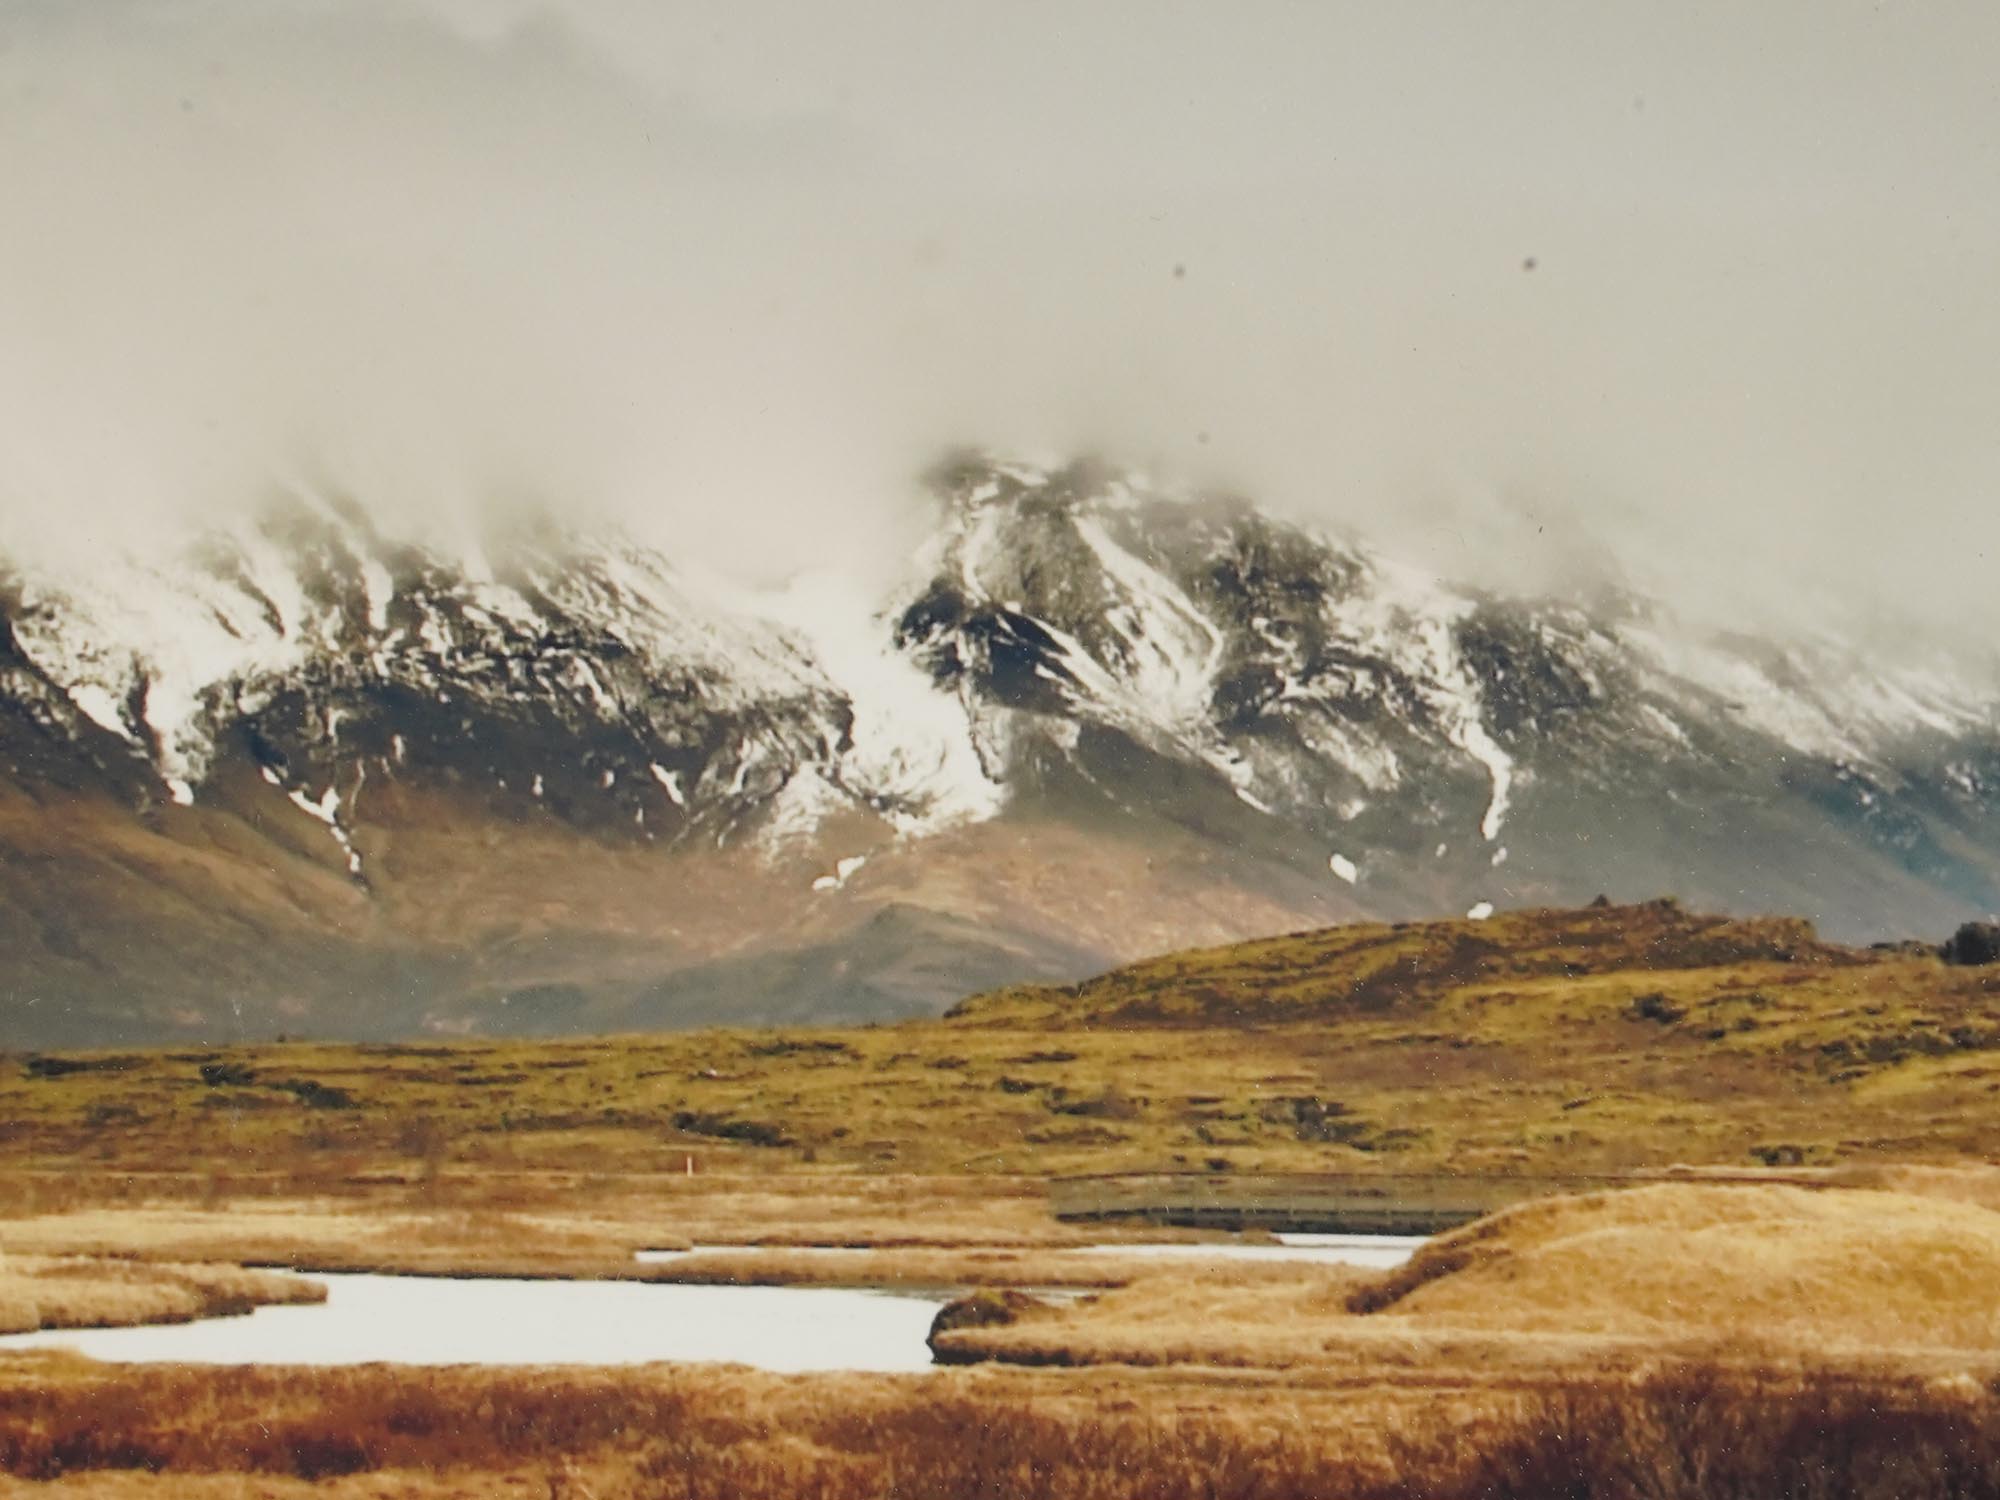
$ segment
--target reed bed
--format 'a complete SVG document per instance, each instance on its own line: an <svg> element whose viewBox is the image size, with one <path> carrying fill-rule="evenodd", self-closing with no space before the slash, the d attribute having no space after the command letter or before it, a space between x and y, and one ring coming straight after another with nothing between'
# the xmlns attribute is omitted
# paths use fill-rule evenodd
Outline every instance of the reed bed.
<svg viewBox="0 0 2000 1500"><path fill-rule="evenodd" d="M195 1265L70 1256L10 1256L0 1260L0 1333L183 1322L199 1318L246 1313L258 1305L323 1302L325 1289L309 1281L225 1265Z"/></svg>
<svg viewBox="0 0 2000 1500"><path fill-rule="evenodd" d="M525 1494L568 1500L881 1500L885 1496L948 1500L1290 1500L1512 1500L1647 1496L1654 1500L1945 1500L2000 1496L2000 1401L1981 1383L1857 1377L1834 1370L1741 1374L1669 1365L1632 1379L1552 1386L1468 1402L1441 1389L1397 1406L1282 1388L1120 1380L833 1377L785 1380L737 1371L640 1370L621 1377L541 1371L490 1374L377 1367L338 1371L133 1369L104 1372L54 1363L36 1372L0 1371L0 1474L43 1495L285 1494L308 1482L319 1496Z"/></svg>

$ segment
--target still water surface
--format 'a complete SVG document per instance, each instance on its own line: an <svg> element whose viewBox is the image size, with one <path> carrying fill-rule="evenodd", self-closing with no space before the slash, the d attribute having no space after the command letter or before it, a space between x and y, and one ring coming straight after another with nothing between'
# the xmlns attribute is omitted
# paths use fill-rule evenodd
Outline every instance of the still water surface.
<svg viewBox="0 0 2000 1500"><path fill-rule="evenodd" d="M1386 1270L1402 1263L1424 1242L1422 1237L1285 1233L1274 1236L1277 1243L1200 1242L1108 1243L1059 1248L1077 1253L1185 1259L1280 1262L1341 1263ZM753 1257L763 1252L785 1256L852 1255L862 1252L848 1247L807 1247L767 1250L752 1246L696 1245L690 1250L640 1250L634 1258L642 1263L671 1263L692 1254L724 1254Z"/></svg>
<svg viewBox="0 0 2000 1500"><path fill-rule="evenodd" d="M314 1274L330 1293L324 1304L261 1308L246 1316L137 1328L40 1332L0 1337L0 1351L59 1347L111 1362L339 1365L367 1363L518 1365L616 1365L657 1361L738 1363L776 1372L831 1371L906 1372L931 1368L925 1336L946 1295L806 1287L743 1287L607 1281L517 1280ZM1095 1245L1091 1251L1197 1258L1318 1260L1386 1267L1405 1260L1420 1240L1348 1236L1282 1236L1282 1245ZM675 1260L675 1252L640 1252L643 1260Z"/></svg>
<svg viewBox="0 0 2000 1500"><path fill-rule="evenodd" d="M902 1296L846 1289L713 1287L618 1281L480 1280L362 1275L314 1275L330 1292L324 1304L260 1308L246 1316L137 1328L41 1332L0 1338L0 1351L37 1347L72 1349L105 1361L341 1365L373 1362L502 1365L557 1364L611 1365L664 1361L728 1361L780 1372L839 1370L896 1372L930 1367L925 1335L944 1297Z"/></svg>

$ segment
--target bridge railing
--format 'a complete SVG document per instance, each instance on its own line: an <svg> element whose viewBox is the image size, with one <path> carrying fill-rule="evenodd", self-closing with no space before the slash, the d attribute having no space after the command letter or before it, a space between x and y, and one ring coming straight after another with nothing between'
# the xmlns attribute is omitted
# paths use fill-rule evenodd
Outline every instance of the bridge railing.
<svg viewBox="0 0 2000 1500"><path fill-rule="evenodd" d="M1183 1227L1334 1233L1430 1235L1463 1224L1509 1204L1550 1195L1588 1193L1669 1181L1729 1182L1823 1186L1814 1173L1741 1170L1666 1169L1620 1173L1471 1175L1440 1172L1253 1174L1173 1171L1063 1176L1048 1181L1050 1207L1057 1218L1068 1222L1133 1221Z"/></svg>

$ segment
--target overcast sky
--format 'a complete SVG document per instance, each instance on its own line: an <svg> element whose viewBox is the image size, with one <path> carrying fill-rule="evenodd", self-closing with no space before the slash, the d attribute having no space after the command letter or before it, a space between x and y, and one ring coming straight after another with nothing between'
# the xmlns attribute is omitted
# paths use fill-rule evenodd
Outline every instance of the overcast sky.
<svg viewBox="0 0 2000 1500"><path fill-rule="evenodd" d="M678 542L691 560L768 572L828 558L864 571L905 547L911 474L948 444L1102 453L1174 476L1241 487L1451 574L1536 584L1606 569L1714 612L1818 612L2000 636L2000 6L1760 0L1753 4L1275 3L516 3L512 0L0 0L0 514L10 534L81 524L88 535L247 498L299 477L350 487L379 507L450 511L478 496L604 509Z"/></svg>

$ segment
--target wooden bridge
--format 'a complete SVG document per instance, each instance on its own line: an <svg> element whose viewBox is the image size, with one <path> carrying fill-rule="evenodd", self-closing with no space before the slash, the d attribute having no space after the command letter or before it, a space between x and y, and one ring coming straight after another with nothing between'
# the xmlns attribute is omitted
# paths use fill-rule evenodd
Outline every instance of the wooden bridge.
<svg viewBox="0 0 2000 1500"><path fill-rule="evenodd" d="M1528 1174L1370 1173L1274 1174L1175 1172L1072 1176L1050 1179L1048 1191L1054 1216L1068 1222L1128 1221L1180 1227L1303 1233L1430 1235L1461 1225L1509 1204L1556 1194L1577 1194L1670 1181L1724 1182L1824 1186L1824 1181L1811 1171L1767 1172L1744 1170L1671 1169L1617 1174Z"/></svg>

